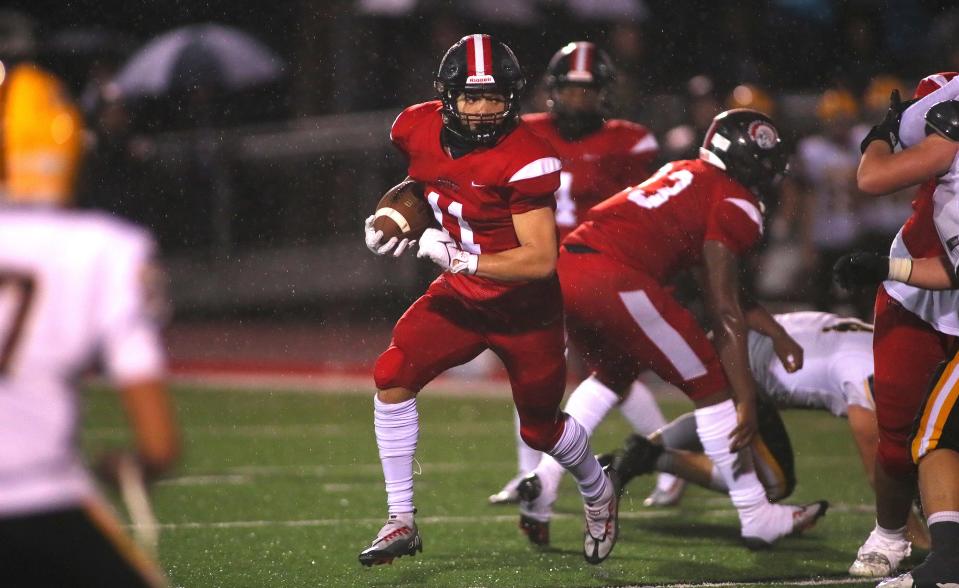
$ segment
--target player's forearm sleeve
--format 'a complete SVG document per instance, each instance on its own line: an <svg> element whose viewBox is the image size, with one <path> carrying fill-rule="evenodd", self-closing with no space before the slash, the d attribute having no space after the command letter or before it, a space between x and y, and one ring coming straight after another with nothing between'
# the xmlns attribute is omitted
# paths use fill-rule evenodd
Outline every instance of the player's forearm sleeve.
<svg viewBox="0 0 959 588"><path fill-rule="evenodd" d="M945 100L956 99L959 95L959 75L940 88L923 97L911 106L903 113L900 125L900 140L904 147L915 146L926 137L925 126L925 115L929 108L936 104Z"/></svg>

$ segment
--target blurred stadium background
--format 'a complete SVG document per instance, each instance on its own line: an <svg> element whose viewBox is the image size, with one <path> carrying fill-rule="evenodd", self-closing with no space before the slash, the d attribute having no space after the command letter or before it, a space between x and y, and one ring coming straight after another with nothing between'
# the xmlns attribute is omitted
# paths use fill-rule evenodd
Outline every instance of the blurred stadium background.
<svg viewBox="0 0 959 588"><path fill-rule="evenodd" d="M173 313L167 339L175 374L184 378L222 376L218 381L270 390L323 381L330 390L371 390L368 371L398 315L435 275L431 263L373 258L362 243L360 226L381 194L405 175L403 163L388 142L389 125L404 106L432 98L432 75L445 49L464 34L487 31L513 47L531 81L538 82L552 53L570 40L592 40L607 49L619 71L614 114L651 127L662 147L661 162L692 154L711 116L726 107L749 106L772 113L797 153L793 176L767 214L767 242L753 274L758 296L777 309L821 308L871 319L871 295L844 298L821 279L834 251L866 247L884 250L909 211L909 195L878 206L853 190L859 138L882 115L894 86L907 93L928 72L959 70L959 10L951 0L743 0L738 2L643 0L306 0L267 3L71 1L13 0L0 12L0 51L28 51L37 63L61 77L85 112L89 153L78 188L81 207L105 209L146 225L156 231L169 274ZM279 443L265 445L252 433L245 441L191 456L184 473L230 476L241 452L268 460L279 451L284 470L271 497L293 496L293 507L260 511L277 519L344 516L335 504L311 512L309 491L281 485L314 483L297 468L314 460L339 467L330 494L369 487L359 498L366 516L379 512L380 480L371 465L357 475L346 470L358 446L366 463L376 461L365 403L338 397L307 409L298 397L277 395L276 415L249 398L240 402L252 428L315 417L319 424L300 445L287 445L283 426L261 434ZM226 54L240 55L246 42L258 52L259 78L239 80L205 57L189 53L149 90L137 89L125 68L162 35L196 33L192 26L208 24L227 37ZM804 545L768 570L772 577L788 578L843 569L869 522L867 495L859 488L845 491L837 517L852 525L819 549ZM186 585L297 585L263 567L261 577L217 576L197 565L197 549L209 549L228 529L163 550L173 579ZM249 518L250 501L219 511L233 481L180 496L174 488L160 488L160 517L184 528L214 512L224 520ZM457 442L473 451L478 445L500 462L488 481L457 482L477 496L469 512L512 470L505 453L512 437L505 398L497 397L497 446L481 435ZM850 460L816 461L816 449L800 439L802 467L818 467L818 485L799 489L809 500L857 465L851 447L841 447ZM186 436L209 429L223 398L184 391ZM752 559L730 564L719 551L716 568L701 564L688 579L751 578ZM553 569L526 585L619 583L625 576L550 575ZM351 529L344 537L349 557L329 564L345 575L366 533ZM510 579L464 575L442 579L442 585L513 585ZM831 143L846 163L825 171L817 141ZM657 581L677 578L662 562L684 543L666 544L659 567L646 573ZM96 410L91 437L114 435L114 418ZM537 82L526 96L526 113L545 109L545 92ZM260 538L278 570L286 556L270 536ZM262 544L231 544L243 558L255 558ZM466 417L489 407L469 402L450 406ZM204 553L221 572L239 560ZM423 585L416 573L390 580L390 585ZM325 438L322 452L311 453L310 434ZM327 422L333 414L352 414L348 421ZM560 567L573 568L575 558L566 553ZM444 511L459 494L445 491ZM524 551L518 533L509 553ZM469 390L481 389L482 379L469 378ZM632 560L649 555L622 548ZM480 549L498 546L495 533ZM348 437L333 425L351 424ZM467 375L487 375L482 364ZM533 564L554 565L548 557Z"/></svg>

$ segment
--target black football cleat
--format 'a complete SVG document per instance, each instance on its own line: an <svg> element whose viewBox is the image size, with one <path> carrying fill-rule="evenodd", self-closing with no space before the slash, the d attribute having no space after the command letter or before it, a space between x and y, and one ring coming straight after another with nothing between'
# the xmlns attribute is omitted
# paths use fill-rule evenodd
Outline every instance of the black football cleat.
<svg viewBox="0 0 959 588"><path fill-rule="evenodd" d="M655 471L655 463L664 450L662 446L652 443L645 436L634 434L626 439L622 453L615 455L611 467L619 475L619 489L620 493L631 480L637 476L651 473Z"/></svg>

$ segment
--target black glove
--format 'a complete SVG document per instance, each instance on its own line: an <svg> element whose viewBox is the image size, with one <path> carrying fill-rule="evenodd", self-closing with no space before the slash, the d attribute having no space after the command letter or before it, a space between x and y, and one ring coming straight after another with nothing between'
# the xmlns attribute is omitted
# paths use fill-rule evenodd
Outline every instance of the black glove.
<svg viewBox="0 0 959 588"><path fill-rule="evenodd" d="M889 109L881 122L873 127L862 141L860 147L861 152L864 153L869 144L874 141L879 140L886 142L890 146L890 150L900 143L899 134L899 129L902 115L904 111L916 101L916 99L906 101L902 101L898 89L891 92Z"/></svg>
<svg viewBox="0 0 959 588"><path fill-rule="evenodd" d="M859 287L875 285L887 279L889 271L889 258L872 252L856 252L842 256L833 266L833 278L837 285L846 290L852 290Z"/></svg>

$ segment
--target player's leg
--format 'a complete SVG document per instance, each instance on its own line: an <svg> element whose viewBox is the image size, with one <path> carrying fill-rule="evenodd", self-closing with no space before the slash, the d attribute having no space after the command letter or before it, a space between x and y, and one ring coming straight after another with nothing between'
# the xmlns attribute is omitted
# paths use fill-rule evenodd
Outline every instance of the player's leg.
<svg viewBox="0 0 959 588"><path fill-rule="evenodd" d="M396 557L414 554L423 547L414 519L415 508L413 498L413 461L418 438L419 427L416 395L423 386L448 368L464 363L475 357L486 347L483 339L471 327L470 312L462 306L458 298L446 289L442 281L437 281L407 311L396 324L390 346L377 360L374 370L374 377L378 392L374 399L374 428L387 492L388 520L368 547L360 555L360 563L368 566L391 562Z"/></svg>
<svg viewBox="0 0 959 588"><path fill-rule="evenodd" d="M518 470L517 475L508 481L500 491L488 497L488 503L492 505L498 505L515 504L519 502L518 486L521 480L538 465L543 456L542 452L530 448L522 439L519 415L514 408L514 426L516 442Z"/></svg>
<svg viewBox="0 0 959 588"><path fill-rule="evenodd" d="M615 544L617 533L617 496L612 480L604 472L589 447L587 430L574 418L570 417L559 410L565 387L565 337L560 319L554 324L525 332L487 335L490 347L502 360L509 376L515 405L520 416L523 440L532 448L543 451L574 476L584 500L587 520L584 547L585 556L589 563L599 563L607 557Z"/></svg>
<svg viewBox="0 0 959 588"><path fill-rule="evenodd" d="M656 401L650 388L640 380L636 380L632 384L626 396L619 404L619 409L624 418L629 422L636 434L647 436L651 435L667 424L665 418ZM665 472L661 471L657 477L656 484L653 491L643 502L644 506L671 506L678 503L685 488L685 481L681 478Z"/></svg>
<svg viewBox="0 0 959 588"><path fill-rule="evenodd" d="M914 418L921 406L925 391L939 364L946 359L944 348L946 337L936 332L926 323L903 308L880 287L876 300L876 315L873 345L875 369L874 398L879 437L874 475L876 500L876 525L861 547L849 571L852 575L866 577L889 576L897 569L901 560L909 555L911 548L905 534L907 521L915 494L916 476L908 441Z"/></svg>
<svg viewBox="0 0 959 588"><path fill-rule="evenodd" d="M932 387L919 415L911 445L912 458L918 463L919 483L923 509L927 516L933 548L925 561L910 572L915 584L935 586L951 583L959 583L959 401L959 354L955 354Z"/></svg>
<svg viewBox="0 0 959 588"><path fill-rule="evenodd" d="M123 588L140 588L165 586L166 582L156 565L131 539L124 534L118 521L103 505L91 509L74 507L48 512L18 516L0 519L0 566L4 586L16 587L53 586L68 588L73 587L104 586Z"/></svg>
<svg viewBox="0 0 959 588"><path fill-rule="evenodd" d="M878 440L878 426L876 420L875 411L871 404L857 403L850 403L847 408L847 420L871 488L875 488L875 468ZM914 546L925 550L929 550L930 542L928 532L916 509L911 507L906 526L906 537ZM871 391L867 402L871 403Z"/></svg>
<svg viewBox="0 0 959 588"><path fill-rule="evenodd" d="M609 338L620 341L632 341L632 351L665 380L683 390L694 402L697 433L705 452L720 473L729 490L730 497L739 514L743 537L750 546L766 546L782 536L805 529L825 511L825 503L803 508L769 504L748 451L730 452L728 438L739 422L722 367L709 340L693 316L652 280L640 289L618 293L622 304L631 319L612 326Z"/></svg>
<svg viewBox="0 0 959 588"><path fill-rule="evenodd" d="M648 439L634 434L628 439L619 458L615 462L624 489L633 477L655 470L668 472L688 481L715 491L726 493L728 488L722 474L709 458L700 452L696 435L694 413L687 413L665 427ZM759 433L750 448L752 460L769 502L777 502L789 496L795 486L794 456L788 434L776 408L769 402L760 399L757 404L758 411ZM690 447L696 451L672 448L677 446Z"/></svg>

